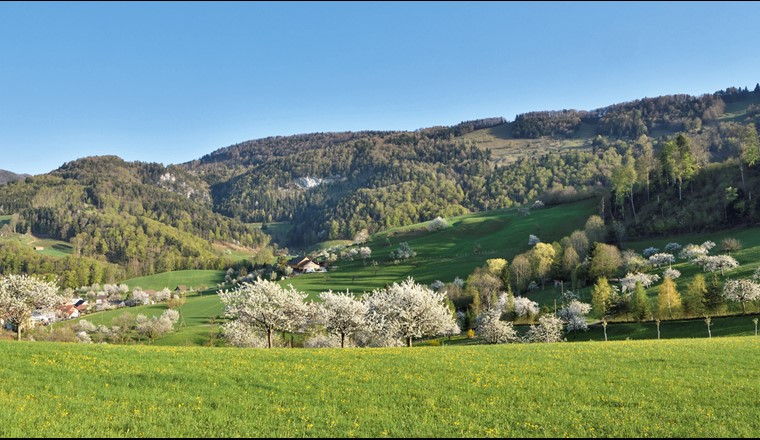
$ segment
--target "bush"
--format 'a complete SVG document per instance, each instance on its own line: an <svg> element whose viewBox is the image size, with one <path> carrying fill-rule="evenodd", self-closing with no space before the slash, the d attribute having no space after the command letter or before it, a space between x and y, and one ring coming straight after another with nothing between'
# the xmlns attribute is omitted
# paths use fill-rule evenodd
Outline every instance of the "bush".
<svg viewBox="0 0 760 440"><path fill-rule="evenodd" d="M436 217L436 218L428 223L427 228L430 231L437 231L445 229L450 227L450 226L446 220L440 217Z"/></svg>

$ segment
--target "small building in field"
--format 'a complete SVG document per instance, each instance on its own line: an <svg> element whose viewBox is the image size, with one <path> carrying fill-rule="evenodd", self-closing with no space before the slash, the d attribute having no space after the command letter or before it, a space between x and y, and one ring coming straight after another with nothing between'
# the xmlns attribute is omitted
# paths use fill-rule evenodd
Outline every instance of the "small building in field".
<svg viewBox="0 0 760 440"><path fill-rule="evenodd" d="M178 285L174 290L174 292L180 293L182 294L186 293L188 289L187 286L183 285Z"/></svg>
<svg viewBox="0 0 760 440"><path fill-rule="evenodd" d="M295 271L306 273L310 273L321 270L321 266L313 261L307 257L297 257L288 261L288 266L292 268Z"/></svg>

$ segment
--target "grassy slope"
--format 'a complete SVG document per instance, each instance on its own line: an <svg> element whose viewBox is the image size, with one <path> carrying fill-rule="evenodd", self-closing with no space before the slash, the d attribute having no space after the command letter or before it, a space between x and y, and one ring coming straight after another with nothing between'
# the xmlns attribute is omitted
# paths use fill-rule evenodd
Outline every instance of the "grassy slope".
<svg viewBox="0 0 760 440"><path fill-rule="evenodd" d="M68 243L63 241L45 238L37 237L31 234L16 234L14 233L7 237L0 238L0 240L7 241L16 241L30 247L41 246L45 248L41 251L36 251L42 254L57 257L64 257L73 254L73 247ZM1 228L4 220L0 219L0 226ZM5 217L10 218L10 216L2 216Z"/></svg>
<svg viewBox="0 0 760 440"><path fill-rule="evenodd" d="M546 437L574 436L593 437L754 437L760 430L757 414L760 383L749 371L755 371L760 338L747 337L703 340L646 341L502 346L324 350L127 347L67 344L0 342L4 362L0 370L0 437L60 436L65 437L230 437L234 436L315 437Z"/></svg>
<svg viewBox="0 0 760 440"><path fill-rule="evenodd" d="M452 227L442 231L434 232L418 230L422 225L393 229L376 235L367 245L373 250L371 260L379 262L376 269L360 261L348 262L338 262L337 269L327 273L307 274L294 277L284 282L313 296L325 290L344 291L348 289L355 293L381 288L387 283L400 282L410 275L418 282L428 284L438 279L448 283L458 276L464 279L477 267L492 258L510 258L529 249L528 242L529 234L535 234L548 243L570 233L575 229L583 229L586 219L595 212L596 200L587 200L581 202L536 210L526 217L513 209L491 211L448 219ZM393 263L388 256L402 242L407 242L418 255L407 262Z"/></svg>
<svg viewBox="0 0 760 440"><path fill-rule="evenodd" d="M143 277L129 279L122 283L129 285L130 289L137 287L144 289L160 290L166 287L173 291L179 285L184 285L190 288L198 288L202 287L211 288L216 286L216 284L224 281L225 271L213 270L182 270L180 271L166 272Z"/></svg>
<svg viewBox="0 0 760 440"><path fill-rule="evenodd" d="M537 139L516 139L512 137L512 122L493 127L474 131L463 136L462 139L475 142L479 148L492 150L492 159L501 165L515 162L518 158L530 156L534 154L541 154L551 151L562 151L578 149L590 149L592 140L596 137L594 126L584 123L575 135L567 139L557 139L545 137Z"/></svg>

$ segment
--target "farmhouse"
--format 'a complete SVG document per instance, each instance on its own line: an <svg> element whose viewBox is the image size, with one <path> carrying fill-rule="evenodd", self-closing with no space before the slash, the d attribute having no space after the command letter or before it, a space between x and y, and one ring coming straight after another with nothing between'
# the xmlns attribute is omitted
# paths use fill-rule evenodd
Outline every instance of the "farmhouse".
<svg viewBox="0 0 760 440"><path fill-rule="evenodd" d="M79 317L80 313L78 309L72 304L67 305L59 306L58 310L63 319L73 319Z"/></svg>
<svg viewBox="0 0 760 440"><path fill-rule="evenodd" d="M174 292L182 293L186 293L188 289L187 288L185 285L178 285L174 290Z"/></svg>
<svg viewBox="0 0 760 440"><path fill-rule="evenodd" d="M297 257L288 261L288 266L292 268L295 271L306 273L311 273L320 270L321 266L313 261L307 257Z"/></svg>

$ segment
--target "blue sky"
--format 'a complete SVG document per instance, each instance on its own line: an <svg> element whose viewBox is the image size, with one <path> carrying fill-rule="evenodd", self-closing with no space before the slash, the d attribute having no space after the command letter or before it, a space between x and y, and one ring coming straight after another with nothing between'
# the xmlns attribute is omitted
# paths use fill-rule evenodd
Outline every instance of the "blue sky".
<svg viewBox="0 0 760 440"><path fill-rule="evenodd" d="M733 86L753 87L760 79L760 3L596 3L393 2L363 3L221 3L179 2L157 3L0 3L0 169L34 174L47 172L68 161L88 155L116 154L126 159L168 164L185 162L234 143L262 137L324 131L407 130L499 115L511 120L520 112L569 108L590 109L634 99L676 93L701 94Z"/></svg>

